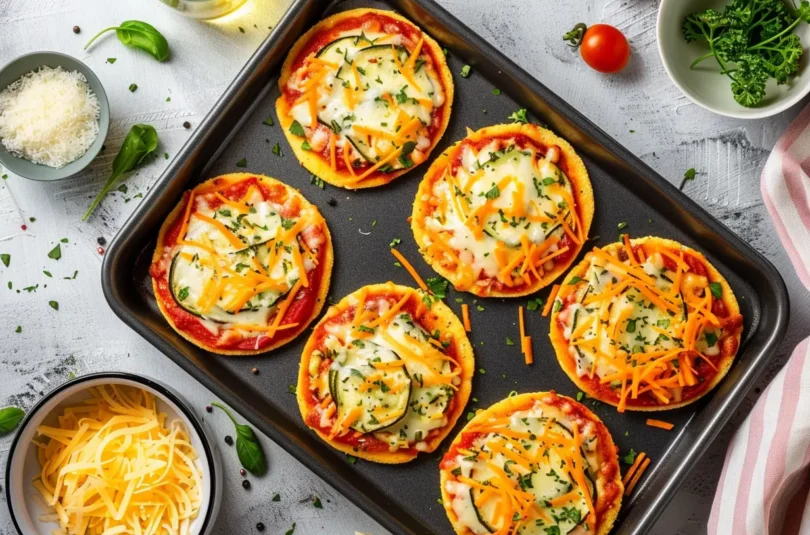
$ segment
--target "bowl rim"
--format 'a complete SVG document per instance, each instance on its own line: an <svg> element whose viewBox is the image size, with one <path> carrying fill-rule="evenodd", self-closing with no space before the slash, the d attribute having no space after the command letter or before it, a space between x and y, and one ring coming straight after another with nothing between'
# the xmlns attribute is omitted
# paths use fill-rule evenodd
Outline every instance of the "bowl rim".
<svg viewBox="0 0 810 535"><path fill-rule="evenodd" d="M53 182L66 179L76 175L89 167L101 151L102 146L108 134L111 121L111 109L106 91L100 78L86 63L74 56L61 52L50 50L40 50L19 55L0 67L0 75L14 64L26 58L47 55L57 56L77 63L84 68L80 72L87 78L88 86L92 82L97 85L100 91L93 91L99 102L100 111L107 108L106 121L101 120L102 113L99 114L99 131L96 139L104 137L93 153L93 146L97 144L95 139L88 149L79 159L89 155L91 156L85 165L68 174L61 174L55 178L43 178L17 173L0 162L6 169L17 175L27 179L42 182ZM63 170L72 162L59 169L49 168L58 173ZM10 153L3 147L3 151L13 158L21 158ZM45 65L39 63L35 70ZM65 68L63 64L58 66ZM7 86L0 89L5 90Z"/></svg>
<svg viewBox="0 0 810 535"><path fill-rule="evenodd" d="M127 372L98 372L80 376L67 381L48 392L33 405L19 425L9 448L9 452L6 463L5 480L5 496L13 525L19 535L24 535L18 522L12 505L11 486L11 467L15 454L20 448L18 443L23 431L30 423L33 418L48 401L65 390L79 384L98 379L125 379L150 387L176 405L178 408L191 423L199 437L203 447L208 470L212 495L204 518L198 533L205 534L212 526L216 500L217 485L214 452L201 424L195 415L181 398L167 387L153 379Z"/></svg>
<svg viewBox="0 0 810 535"><path fill-rule="evenodd" d="M775 104L772 108L749 112L723 111L713 107L689 93L673 74L668 57L664 54L661 36L663 24L664 6L672 3L676 0L661 0L656 18L656 42L659 55L669 79L678 89L681 93L693 103L706 110L719 115L739 119L758 119L767 118L782 112L794 106L810 94L810 82L801 90L796 92L791 96ZM742 108L746 110L757 110L757 108ZM804 68L810 69L810 64Z"/></svg>

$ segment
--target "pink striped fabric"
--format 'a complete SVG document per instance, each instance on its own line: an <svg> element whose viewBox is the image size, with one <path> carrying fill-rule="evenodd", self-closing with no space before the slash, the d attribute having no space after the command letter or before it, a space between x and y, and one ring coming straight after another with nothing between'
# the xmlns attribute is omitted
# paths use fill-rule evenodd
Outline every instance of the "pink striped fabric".
<svg viewBox="0 0 810 535"><path fill-rule="evenodd" d="M798 344L788 362L763 393L752 412L737 431L729 447L715 497L708 527L709 535L810 535L810 390L810 338ZM777 143L763 170L761 182L761 189L765 204L773 220L779 236L801 281L810 290L810 144L810 105L800 114Z"/></svg>

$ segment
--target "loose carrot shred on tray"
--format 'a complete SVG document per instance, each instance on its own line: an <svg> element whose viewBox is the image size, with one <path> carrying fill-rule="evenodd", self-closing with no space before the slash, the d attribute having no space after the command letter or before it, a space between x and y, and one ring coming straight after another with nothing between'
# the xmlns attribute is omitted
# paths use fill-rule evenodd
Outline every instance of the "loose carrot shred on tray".
<svg viewBox="0 0 810 535"><path fill-rule="evenodd" d="M420 288L424 291L428 290L427 286L411 264L397 249L391 248L391 252L414 279Z"/></svg>
<svg viewBox="0 0 810 535"><path fill-rule="evenodd" d="M629 481L633 476L634 473L639 466L645 458L647 456L643 451L636 456L635 460L631 466L628 470L623 478L622 483L626 486Z"/></svg>
<svg viewBox="0 0 810 535"><path fill-rule="evenodd" d="M650 459L646 458L634 475L630 482L630 484L626 487L624 495L629 496L632 492L637 483L647 468L650 463Z"/></svg>
<svg viewBox="0 0 810 535"><path fill-rule="evenodd" d="M523 339L523 349L525 362L528 366L533 363L532 342L531 336L524 336Z"/></svg>
<svg viewBox="0 0 810 535"><path fill-rule="evenodd" d="M663 429L668 431L674 428L674 424L665 421L654 419L647 419L646 423L648 426Z"/></svg>
<svg viewBox="0 0 810 535"><path fill-rule="evenodd" d="M464 328L466 332L471 332L471 327L469 311L469 306L466 304L462 304L461 307L463 323Z"/></svg>
<svg viewBox="0 0 810 535"><path fill-rule="evenodd" d="M545 306L542 312L542 316L545 317L549 314L552 308L554 300L555 300L560 288L560 284L555 284L552 288Z"/></svg>
<svg viewBox="0 0 810 535"><path fill-rule="evenodd" d="M519 308L519 322L520 336L522 340L525 336L524 310L522 304Z"/></svg>

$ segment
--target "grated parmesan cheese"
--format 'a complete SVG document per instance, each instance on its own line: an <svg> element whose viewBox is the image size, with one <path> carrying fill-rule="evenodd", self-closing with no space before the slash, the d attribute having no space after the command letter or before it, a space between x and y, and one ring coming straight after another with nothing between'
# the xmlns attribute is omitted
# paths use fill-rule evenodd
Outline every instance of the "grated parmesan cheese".
<svg viewBox="0 0 810 535"><path fill-rule="evenodd" d="M81 157L95 140L99 131L98 119L100 110L97 97L92 92L84 75L77 71L69 72L60 67L53 68L45 66L26 74L0 93L0 141L11 154L36 163L56 168L61 168Z"/></svg>

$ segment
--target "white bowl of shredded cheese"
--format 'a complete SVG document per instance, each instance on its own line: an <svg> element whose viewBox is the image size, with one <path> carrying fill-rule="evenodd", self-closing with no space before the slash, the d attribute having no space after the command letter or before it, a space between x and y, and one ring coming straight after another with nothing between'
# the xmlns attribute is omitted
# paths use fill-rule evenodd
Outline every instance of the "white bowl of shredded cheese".
<svg viewBox="0 0 810 535"><path fill-rule="evenodd" d="M73 57L54 52L39 52L18 57L0 70L0 164L17 175L36 180L56 180L74 175L89 165L101 149L107 134L109 125L109 109L106 94L99 80L87 66Z"/></svg>
<svg viewBox="0 0 810 535"><path fill-rule="evenodd" d="M62 385L48 394L29 412L11 446L6 472L6 494L13 523L20 533L46 535L54 533L94 535L122 533L204 535L211 533L221 500L222 475L219 457L209 433L178 395L157 381L124 373L101 373L80 377Z"/></svg>

